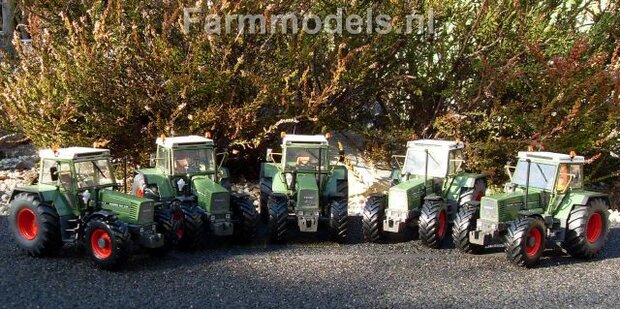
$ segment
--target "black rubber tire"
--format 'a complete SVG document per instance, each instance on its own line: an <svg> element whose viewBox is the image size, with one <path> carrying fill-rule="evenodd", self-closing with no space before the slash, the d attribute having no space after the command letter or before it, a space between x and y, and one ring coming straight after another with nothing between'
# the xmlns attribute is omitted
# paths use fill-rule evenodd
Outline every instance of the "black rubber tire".
<svg viewBox="0 0 620 309"><path fill-rule="evenodd" d="M288 206L288 198L285 196L275 195L277 196L271 195L268 201L269 215L269 230L270 240L275 243L281 243L287 241Z"/></svg>
<svg viewBox="0 0 620 309"><path fill-rule="evenodd" d="M449 232L448 229L448 217L447 212L441 200L426 200L422 207L419 222L419 238L423 244L431 248L440 248L443 241ZM444 217L444 221L440 220L440 216L443 211Z"/></svg>
<svg viewBox="0 0 620 309"><path fill-rule="evenodd" d="M385 195L374 195L369 197L364 207L362 222L362 228L365 241L377 243L384 241L385 237L383 227L385 215L386 197Z"/></svg>
<svg viewBox="0 0 620 309"><path fill-rule="evenodd" d="M164 245L157 248L149 248L148 253L157 256L164 256L174 249L180 241L177 234L178 229L184 229L184 219L175 222L174 217L174 213L177 211L181 211L180 209L174 210L168 208L166 209L156 209L154 218L157 225L157 232L162 234L164 241Z"/></svg>
<svg viewBox="0 0 620 309"><path fill-rule="evenodd" d="M182 207L181 209L184 215L183 222L183 236L178 243L178 248L182 250L193 250L201 248L205 243L206 239L205 235L208 228L208 219L204 217L204 213L197 205L192 207Z"/></svg>
<svg viewBox="0 0 620 309"><path fill-rule="evenodd" d="M39 198L36 194L20 193L14 198L10 204L9 221L9 226L19 247L31 256L46 256L54 253L63 246L60 227L60 220L55 208L49 205L40 202ZM25 209L30 210L35 216L37 230L38 230L34 239L29 240L22 235L19 231L17 221L18 213Z"/></svg>
<svg viewBox="0 0 620 309"><path fill-rule="evenodd" d="M131 194L138 197L147 198L156 201L160 201L160 196L157 185L148 185L143 174L137 174L134 179L131 189ZM141 189L141 195L138 191Z"/></svg>
<svg viewBox="0 0 620 309"><path fill-rule="evenodd" d="M333 240L339 243L345 243L347 239L348 231L348 200L345 198L340 198L331 201L330 206L330 234Z"/></svg>
<svg viewBox="0 0 620 309"><path fill-rule="evenodd" d="M602 199L594 199L589 201L585 207L577 206L572 210L569 216L568 222L566 240L562 242L562 246L571 256L581 258L592 258L599 254L606 242L610 227L609 218L608 203ZM590 218L597 213L600 217L602 226L599 234L596 239L588 240L587 229Z"/></svg>
<svg viewBox="0 0 620 309"><path fill-rule="evenodd" d="M269 198L272 193L272 178L260 178L260 194L259 207L260 217L264 224L269 221L269 211L268 204Z"/></svg>
<svg viewBox="0 0 620 309"><path fill-rule="evenodd" d="M249 195L231 195L231 204L235 223L234 228L234 237L237 242L246 243L250 242L251 240L255 238L257 232L258 218L258 213Z"/></svg>
<svg viewBox="0 0 620 309"><path fill-rule="evenodd" d="M452 236L454 244L461 252L473 254L481 254L484 250L484 246L473 244L469 241L469 232L476 230L476 223L479 216L479 207L468 205L464 205L458 211L455 218L452 229Z"/></svg>
<svg viewBox="0 0 620 309"><path fill-rule="evenodd" d="M117 221L106 222L98 218L96 218L86 223L84 245L87 250L86 250L92 261L99 269L110 270L118 269L126 260L128 256L128 244L130 240L130 236L123 222ZM109 235L110 241L111 254L105 258L98 257L94 250L91 237L93 233L98 230L104 230Z"/></svg>
<svg viewBox="0 0 620 309"><path fill-rule="evenodd" d="M546 228L544 223L541 219L527 217L516 220L509 226L505 240L505 250L509 261L518 266L530 268L538 264L541 255L545 248L546 236ZM537 228L541 234L542 239L538 250L530 254L526 252L528 246L530 231Z"/></svg>

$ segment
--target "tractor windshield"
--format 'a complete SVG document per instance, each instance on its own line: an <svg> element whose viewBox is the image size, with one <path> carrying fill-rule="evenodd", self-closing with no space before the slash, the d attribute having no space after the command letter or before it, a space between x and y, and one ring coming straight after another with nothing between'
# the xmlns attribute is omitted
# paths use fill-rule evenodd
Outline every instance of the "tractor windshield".
<svg viewBox="0 0 620 309"><path fill-rule="evenodd" d="M526 186L527 182L528 164L530 169L529 186L532 187L547 190L552 190L556 179L557 164L549 164L532 162L529 164L525 160L520 160L517 164L512 178L512 182L520 186Z"/></svg>
<svg viewBox="0 0 620 309"><path fill-rule="evenodd" d="M426 148L414 147L410 147L407 152L405 163L403 169L403 173L408 173L412 175L424 176L427 172L427 177L438 177L442 178L446 176L448 168L448 154L443 147L430 147Z"/></svg>
<svg viewBox="0 0 620 309"><path fill-rule="evenodd" d="M110 185L115 183L108 160L103 159L99 160L80 162L74 164L77 186L81 189L93 187Z"/></svg>
<svg viewBox="0 0 620 309"><path fill-rule="evenodd" d="M287 148L285 158L285 169L311 170L312 171L318 170L320 161L322 171L323 170L327 170L328 166L327 157L327 149L313 148ZM321 157L321 160L318 159Z"/></svg>
<svg viewBox="0 0 620 309"><path fill-rule="evenodd" d="M183 174L206 173L215 172L215 163L213 149L207 148L203 148L201 149L184 149L174 150L172 165L174 174Z"/></svg>

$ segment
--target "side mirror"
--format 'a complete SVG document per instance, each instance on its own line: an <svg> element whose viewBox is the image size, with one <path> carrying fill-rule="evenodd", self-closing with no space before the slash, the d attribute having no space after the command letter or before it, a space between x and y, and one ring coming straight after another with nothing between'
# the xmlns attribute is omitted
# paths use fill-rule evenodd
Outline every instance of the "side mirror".
<svg viewBox="0 0 620 309"><path fill-rule="evenodd" d="M224 149L223 152L216 154L216 162L218 171L220 169L226 161L228 157L229 154L227 149ZM217 157L221 157L221 158L218 163L217 161Z"/></svg>
<svg viewBox="0 0 620 309"><path fill-rule="evenodd" d="M155 167L156 165L156 161L157 157L155 153L151 153L153 154L150 154L149 161L149 166L151 167Z"/></svg>
<svg viewBox="0 0 620 309"><path fill-rule="evenodd" d="M273 162L272 153L273 153L273 149L269 148L268 148L266 152L266 161L269 162Z"/></svg>
<svg viewBox="0 0 620 309"><path fill-rule="evenodd" d="M339 155L338 162L343 163L345 160L345 152L342 148L340 151L339 149Z"/></svg>

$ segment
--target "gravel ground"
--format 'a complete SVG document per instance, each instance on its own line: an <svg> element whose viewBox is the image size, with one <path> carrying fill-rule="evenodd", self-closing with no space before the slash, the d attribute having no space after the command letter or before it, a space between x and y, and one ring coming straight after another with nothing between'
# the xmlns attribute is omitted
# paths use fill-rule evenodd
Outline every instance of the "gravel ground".
<svg viewBox="0 0 620 309"><path fill-rule="evenodd" d="M164 258L153 258L143 255L134 256L122 271L114 272L100 271L92 268L86 256L74 248L66 248L59 256L50 258L31 258L21 252L9 235L6 217L0 220L0 266L1 307L259 307L331 308L350 307L374 308L379 307L576 307L618 307L620 275L620 225L612 229L605 251L598 260L584 261L569 258L557 250L547 250L540 267L533 269L521 269L508 264L500 247L480 256L464 255L453 249L432 250L422 247L418 241L389 243L381 245L361 243L359 216L352 219L351 244L343 245L319 241L313 236L303 235L287 246L265 245L264 228L259 238L250 246L222 246L191 253L174 252Z"/></svg>

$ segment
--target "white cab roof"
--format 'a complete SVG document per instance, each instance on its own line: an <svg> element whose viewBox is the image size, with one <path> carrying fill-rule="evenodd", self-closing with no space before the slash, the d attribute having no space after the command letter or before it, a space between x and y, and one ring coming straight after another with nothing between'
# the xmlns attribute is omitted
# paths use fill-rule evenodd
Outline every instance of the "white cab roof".
<svg viewBox="0 0 620 309"><path fill-rule="evenodd" d="M39 157L42 159L51 159L72 160L79 159L92 156L110 156L110 151L107 149L102 149L82 147L71 147L67 148L61 148L56 151L56 153L51 149L44 149L39 151Z"/></svg>
<svg viewBox="0 0 620 309"><path fill-rule="evenodd" d="M301 135L287 134L283 139L283 144L300 143L306 143L317 144L328 145L328 141L324 135Z"/></svg>
<svg viewBox="0 0 620 309"><path fill-rule="evenodd" d="M458 142L454 141L438 140L416 140L414 141L410 141L407 143L407 147L409 148L413 147L417 148L426 147L439 147L446 148L446 150L451 150L460 149L464 148L464 147L463 143Z"/></svg>
<svg viewBox="0 0 620 309"><path fill-rule="evenodd" d="M524 159L541 160L553 162L558 163L584 163L585 161L584 156L575 156L572 160L569 154L556 153L550 152L519 152L518 155L519 159Z"/></svg>
<svg viewBox="0 0 620 309"><path fill-rule="evenodd" d="M204 137L192 135L192 136L167 137L162 140L162 138L158 138L156 142L158 146L159 145L167 148L171 148L183 145L198 145L202 144L207 145L213 145L213 139L208 139Z"/></svg>

